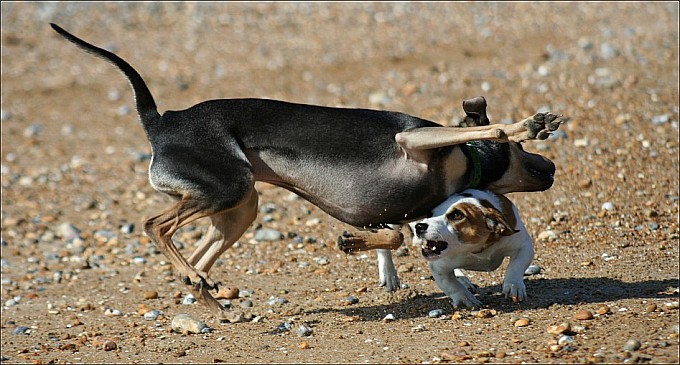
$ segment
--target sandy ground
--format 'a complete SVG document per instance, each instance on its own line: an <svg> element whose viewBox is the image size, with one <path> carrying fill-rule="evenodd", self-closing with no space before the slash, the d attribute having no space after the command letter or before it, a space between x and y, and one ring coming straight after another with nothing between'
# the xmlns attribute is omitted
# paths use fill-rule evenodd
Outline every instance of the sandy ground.
<svg viewBox="0 0 680 365"><path fill-rule="evenodd" d="M678 3L664 3L162 3L2 3L2 125L1 172L2 196L2 363L434 363L438 362L491 363L678 363L678 162ZM111 65L87 55L57 36L47 24L53 22L92 42L117 52L141 72L162 110L183 109L205 99L240 97L276 98L296 102L400 111L448 125L462 117L461 100L484 94L492 122L515 121L545 109L571 118L550 141L526 143L526 149L544 154L557 164L556 183L547 192L511 194L535 243L538 274L524 277L530 298L525 303L509 303L500 293L504 266L491 273L473 273L485 311L454 310L436 286L418 249L407 244L395 259L405 288L391 295L378 287L375 253L346 255L335 247L336 237L349 227L281 188L258 183L261 209L258 218L237 245L224 254L211 273L213 279L242 293L229 302L245 318L239 323L218 323L202 305L188 304L187 290L141 230L142 221L168 207L171 200L152 190L147 181L149 147L137 118L128 83ZM172 331L171 320L181 313L208 325L209 333L183 334ZM188 255L207 225L201 221L175 235L183 254ZM273 242L256 238L268 229L278 232ZM443 314L432 318L427 314L438 308Z"/></svg>

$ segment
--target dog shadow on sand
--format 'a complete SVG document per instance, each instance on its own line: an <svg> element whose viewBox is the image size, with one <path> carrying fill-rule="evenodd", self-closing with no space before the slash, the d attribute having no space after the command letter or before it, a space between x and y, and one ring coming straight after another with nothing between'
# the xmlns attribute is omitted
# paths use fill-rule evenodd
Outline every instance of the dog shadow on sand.
<svg viewBox="0 0 680 365"><path fill-rule="evenodd" d="M614 279L602 277L593 278L525 279L527 289L528 299L521 303L513 303L502 295L502 284L479 288L476 295L483 303L483 308L495 310L499 313L508 313L520 310L546 308L556 305L583 305L608 302L625 299L678 299L678 287L680 282L677 278L673 279L632 282L624 282ZM335 312L350 316L357 316L366 321L380 321L388 314L392 313L397 319L425 318L432 309L442 309L444 313L450 315L456 310L451 306L449 298L442 293L423 295L415 293L411 298L400 300L388 300L389 304L373 305L356 305L349 307L320 309L309 312Z"/></svg>

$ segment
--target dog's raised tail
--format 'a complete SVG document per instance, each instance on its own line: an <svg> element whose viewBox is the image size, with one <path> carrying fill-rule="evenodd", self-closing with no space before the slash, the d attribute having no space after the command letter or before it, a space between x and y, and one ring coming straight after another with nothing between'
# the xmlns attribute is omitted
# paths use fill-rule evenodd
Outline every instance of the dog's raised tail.
<svg viewBox="0 0 680 365"><path fill-rule="evenodd" d="M113 53L86 42L69 33L54 23L50 23L51 27L59 34L66 39L89 53L102 58L110 62L119 68L124 73L131 85L134 93L136 106L141 122L145 129L149 126L160 119L160 114L158 113L156 104L152 95L146 84L138 72L128 63Z"/></svg>

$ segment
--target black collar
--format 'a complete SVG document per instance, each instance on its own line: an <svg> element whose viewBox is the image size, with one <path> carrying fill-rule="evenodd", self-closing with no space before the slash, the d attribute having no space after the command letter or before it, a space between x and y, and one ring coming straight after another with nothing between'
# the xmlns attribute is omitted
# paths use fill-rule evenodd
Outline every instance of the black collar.
<svg viewBox="0 0 680 365"><path fill-rule="evenodd" d="M461 146L462 151L467 158L472 162L472 171L467 188L477 188L481 180L481 166L480 161L479 154L475 146L476 142L472 142L468 142L462 145Z"/></svg>

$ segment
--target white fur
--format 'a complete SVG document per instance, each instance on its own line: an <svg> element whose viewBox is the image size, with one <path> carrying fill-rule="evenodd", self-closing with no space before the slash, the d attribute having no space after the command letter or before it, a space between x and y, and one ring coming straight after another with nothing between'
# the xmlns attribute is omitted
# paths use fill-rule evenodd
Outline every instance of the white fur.
<svg viewBox="0 0 680 365"><path fill-rule="evenodd" d="M430 269L437 284L452 300L454 306L480 307L482 303L467 289L473 284L459 269L490 272L498 268L506 256L511 257L504 276L503 293L514 300L523 302L527 297L526 290L523 280L524 272L530 264L534 255L533 243L520 217L516 206L512 204L512 210L517 222L514 228L517 232L509 236L503 236L489 247L478 253L474 253L476 245L460 243L458 236L446 217L452 206L465 202L471 203L481 207L479 199L489 200L497 209L501 210L501 203L495 195L486 191L469 189L461 193L453 195L434 209L432 217L409 224L414 233L413 240L415 244L422 245L428 240L444 241L448 243L447 249L441 251L439 256L428 258ZM428 223L427 231L420 235L416 234L415 225L418 223ZM462 197L464 193L471 194L473 197Z"/></svg>

